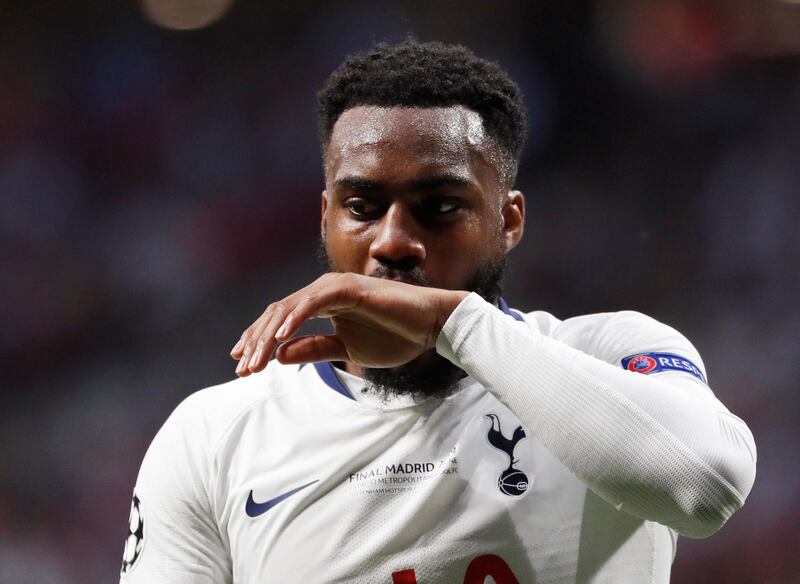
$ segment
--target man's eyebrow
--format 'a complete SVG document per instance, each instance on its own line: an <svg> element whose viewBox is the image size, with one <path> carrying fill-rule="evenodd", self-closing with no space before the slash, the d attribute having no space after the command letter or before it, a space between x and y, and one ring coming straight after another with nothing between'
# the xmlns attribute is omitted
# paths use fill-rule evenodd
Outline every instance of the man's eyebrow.
<svg viewBox="0 0 800 584"><path fill-rule="evenodd" d="M415 191L429 191L444 187L463 187L470 186L473 182L467 177L454 174L442 174L414 181L410 183L409 187Z"/></svg>
<svg viewBox="0 0 800 584"><path fill-rule="evenodd" d="M455 174L441 174L420 179L409 182L404 186L410 190L420 192L435 190L444 187L463 187L472 185L473 181L467 177ZM334 186L338 188L361 191L377 191L385 189L389 187L387 183L371 180L358 176L346 176L334 181Z"/></svg>
<svg viewBox="0 0 800 584"><path fill-rule="evenodd" d="M334 187L343 189L363 191L372 190L372 191L380 189L384 186L382 183L357 176L346 176L334 181Z"/></svg>

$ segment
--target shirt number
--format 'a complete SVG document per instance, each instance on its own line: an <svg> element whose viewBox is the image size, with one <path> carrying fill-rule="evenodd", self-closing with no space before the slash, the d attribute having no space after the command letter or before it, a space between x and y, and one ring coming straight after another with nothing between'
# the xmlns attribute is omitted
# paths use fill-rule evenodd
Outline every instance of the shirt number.
<svg viewBox="0 0 800 584"><path fill-rule="evenodd" d="M506 562L498 556L494 555L482 555L472 560L468 566L463 580L464 584L484 584L486 578L491 576L496 584L519 584L519 582ZM407 569L392 573L393 584L417 584L416 574L414 569Z"/></svg>

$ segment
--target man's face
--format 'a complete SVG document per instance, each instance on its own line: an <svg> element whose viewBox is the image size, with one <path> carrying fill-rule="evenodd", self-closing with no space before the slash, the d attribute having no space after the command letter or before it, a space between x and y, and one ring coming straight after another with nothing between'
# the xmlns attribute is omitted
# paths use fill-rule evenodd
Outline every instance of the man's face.
<svg viewBox="0 0 800 584"><path fill-rule="evenodd" d="M446 289L466 289L487 263L500 261L521 236L521 195L507 191L498 170L501 166L497 150L485 134L480 116L464 107L422 108L360 106L346 110L336 122L326 152L326 191L323 195L322 231L329 260L335 270L390 278Z"/></svg>
<svg viewBox="0 0 800 584"><path fill-rule="evenodd" d="M499 171L503 162L494 144L485 135L480 115L463 107L423 108L360 106L346 110L336 122L326 152L325 178L326 186L322 201L322 236L331 270L388 278L436 288L475 291L493 302L499 293L505 255L521 238L524 214L522 194L508 190ZM401 393L428 395L447 391L464 373L431 351L404 367L387 370L364 370L364 376L372 387L386 394Z"/></svg>

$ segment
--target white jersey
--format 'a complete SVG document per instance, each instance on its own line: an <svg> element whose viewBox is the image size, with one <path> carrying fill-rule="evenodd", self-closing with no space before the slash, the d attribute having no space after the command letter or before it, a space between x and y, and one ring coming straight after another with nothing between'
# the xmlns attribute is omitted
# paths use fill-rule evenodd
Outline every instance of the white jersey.
<svg viewBox="0 0 800 584"><path fill-rule="evenodd" d="M712 534L743 503L755 476L755 449L749 429L714 397L706 382L706 372L696 349L675 330L635 312L597 314L560 321L542 311L521 316L501 303L502 312L473 294L459 305L441 331L436 350L469 373L449 397L412 403L400 400L385 405L359 396L360 381L324 362L300 367L271 363L265 372L194 393L173 412L148 449L137 481L122 574L122 583L265 583L507 584L603 582L644 584L668 582L678 532L697 538Z"/></svg>

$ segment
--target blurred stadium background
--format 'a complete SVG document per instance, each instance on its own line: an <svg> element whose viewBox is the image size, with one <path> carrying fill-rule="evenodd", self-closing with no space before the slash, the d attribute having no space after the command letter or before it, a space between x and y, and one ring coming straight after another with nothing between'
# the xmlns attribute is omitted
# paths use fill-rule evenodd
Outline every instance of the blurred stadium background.
<svg viewBox="0 0 800 584"><path fill-rule="evenodd" d="M684 331L703 353L715 392L753 428L759 450L758 479L746 507L709 541L680 540L673 581L762 584L800 582L800 357L800 3L775 0L689 2L676 0L571 2L446 0L426 2L167 0L73 2L33 1L0 3L0 248L3 300L0 307L0 583L106 583L117 579L132 487L148 442L174 406L193 390L233 378L228 352L241 331L269 302L304 284L320 271L314 259L322 183L314 114L315 91L344 55L380 40L400 40L406 35L462 43L504 65L524 89L531 114L530 134L519 183L530 205L526 240L513 255L506 296L518 308L549 310L558 316L630 308L648 313Z"/></svg>

